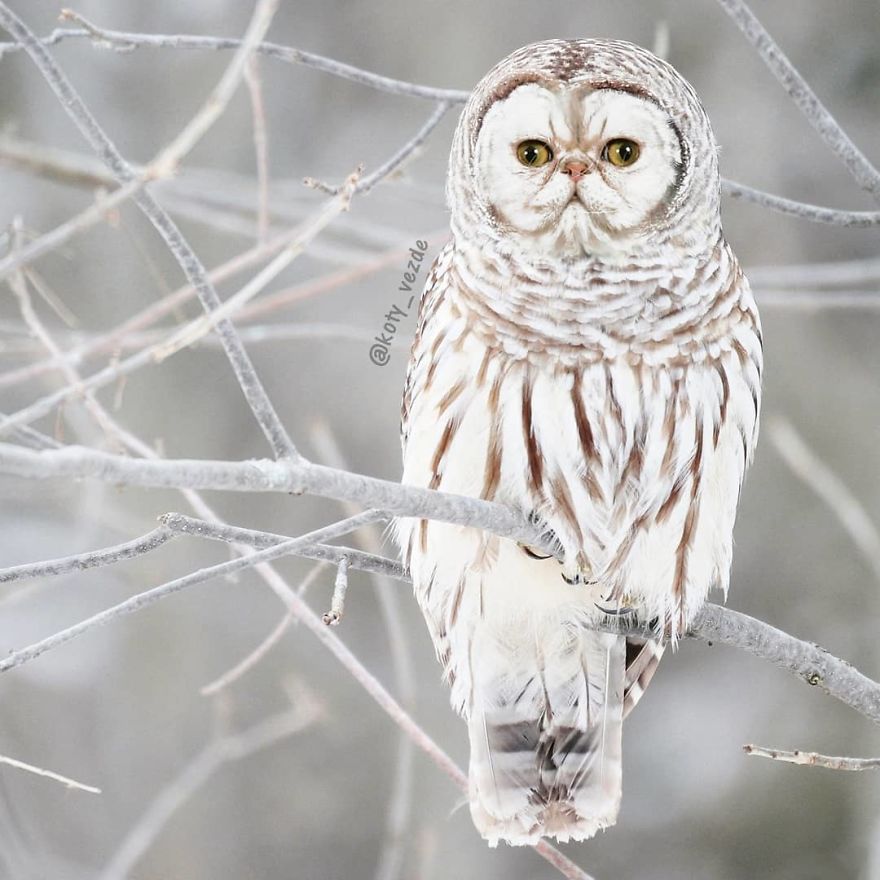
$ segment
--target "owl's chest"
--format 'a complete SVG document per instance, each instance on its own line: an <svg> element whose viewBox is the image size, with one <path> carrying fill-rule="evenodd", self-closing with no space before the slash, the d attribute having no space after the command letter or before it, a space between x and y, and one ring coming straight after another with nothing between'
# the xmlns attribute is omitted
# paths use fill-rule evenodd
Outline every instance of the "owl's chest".
<svg viewBox="0 0 880 880"><path fill-rule="evenodd" d="M405 481L510 504L542 515L573 546L614 544L614 533L627 528L640 509L650 506L658 488L652 485L663 468L672 473L678 449L670 447L668 427L675 414L677 390L685 380L684 373L631 365L623 359L560 365L510 357L469 334L454 335L425 349L434 356L421 364L411 415L405 461Z"/></svg>

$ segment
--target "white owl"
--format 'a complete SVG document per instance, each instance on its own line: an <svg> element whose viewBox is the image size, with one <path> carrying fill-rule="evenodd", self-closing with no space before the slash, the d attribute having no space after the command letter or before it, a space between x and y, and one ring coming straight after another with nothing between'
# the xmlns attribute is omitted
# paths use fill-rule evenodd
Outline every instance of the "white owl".
<svg viewBox="0 0 880 880"><path fill-rule="evenodd" d="M547 41L522 48L498 64L477 86L459 119L447 179L453 239L436 260L423 295L403 403L404 482L507 504L540 521L557 539L563 562L476 529L411 518L397 524L400 546L451 691L453 706L467 719L470 738L470 806L475 825L490 844L583 839L615 822L621 801L621 724L655 672L663 645L592 630L604 609L634 608L642 620L657 619L667 641L683 634L713 586L727 592L736 504L757 435L762 361L759 319L747 282L721 231L717 147L706 115L692 88L674 69L642 48L622 41Z"/></svg>

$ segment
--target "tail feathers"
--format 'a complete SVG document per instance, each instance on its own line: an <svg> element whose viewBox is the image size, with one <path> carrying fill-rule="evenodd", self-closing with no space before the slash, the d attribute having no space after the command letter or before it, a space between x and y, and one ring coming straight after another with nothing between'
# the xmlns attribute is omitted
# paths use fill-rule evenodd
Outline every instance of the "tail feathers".
<svg viewBox="0 0 880 880"><path fill-rule="evenodd" d="M509 668L503 673L505 687L492 689L484 678L480 683L468 721L471 746L470 775L471 812L476 827L493 847L501 840L517 845L533 844L542 837L555 837L560 841L583 840L615 822L619 808L621 792L621 740L623 705L625 643L622 637L582 630L560 654L546 648L538 660L545 665L519 669L513 676ZM504 699L514 683L519 683L514 699Z"/></svg>

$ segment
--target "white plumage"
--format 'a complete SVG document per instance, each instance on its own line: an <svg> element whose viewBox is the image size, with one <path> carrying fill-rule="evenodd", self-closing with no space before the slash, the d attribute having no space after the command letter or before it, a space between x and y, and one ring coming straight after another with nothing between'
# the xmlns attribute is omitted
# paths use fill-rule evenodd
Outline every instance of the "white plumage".
<svg viewBox="0 0 880 880"><path fill-rule="evenodd" d="M643 620L657 619L669 639L681 635L713 586L727 591L735 514L742 478L757 436L762 348L757 313L747 284L720 230L716 149L707 119L691 89L669 66L631 44L605 41L549 41L520 50L499 64L478 86L461 117L450 163L449 190L454 238L436 260L424 294L403 404L404 482L499 501L535 517L554 533L564 552L563 564L477 530L434 522L401 520L397 535L451 690L453 706L467 719L471 743L470 796L473 821L490 843L582 839L615 822L621 799L621 722L647 686L663 647L591 630L605 608L634 607ZM638 147L630 167L617 167L607 159L609 143L622 138ZM522 143L544 143L551 158L534 168L519 159Z"/></svg>

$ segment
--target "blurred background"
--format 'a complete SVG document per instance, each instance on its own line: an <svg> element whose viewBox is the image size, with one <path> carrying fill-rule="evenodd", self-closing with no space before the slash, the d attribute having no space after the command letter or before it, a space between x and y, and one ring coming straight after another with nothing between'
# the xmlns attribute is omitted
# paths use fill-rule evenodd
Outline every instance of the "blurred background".
<svg viewBox="0 0 880 880"><path fill-rule="evenodd" d="M284 608L255 572L211 582L85 636L0 678L0 752L102 788L94 796L0 765L0 878L94 878L139 835L144 844L129 877L177 880L244 878L551 878L554 870L529 850L489 850L474 830L457 788L421 753L402 751L398 729L311 633L290 625L257 666L211 698L199 691L250 653L284 618ZM744 756L743 743L859 755L880 753L880 739L865 718L750 655L688 641L664 662L647 695L625 727L624 805L616 828L564 851L599 880L880 878L880 802L876 777L791 766ZM878 562L857 549L836 515L788 466L768 427L785 418L863 506L871 522L880 522L880 345L878 232L820 226L727 199L724 227L763 304L766 351L765 429L740 507L730 605L825 647L880 677ZM468 90L496 60L522 44L548 37L617 37L652 46L667 33L669 60L695 85L713 120L727 177L792 198L854 210L872 207L713 0L522 3L282 2L268 38L403 80ZM295 441L310 459L390 479L399 479L399 401L415 314L404 318L388 366L370 363L369 342L396 301L407 248L422 238L436 255L447 223L443 194L446 157L458 112L454 107L404 172L353 203L255 302L287 290L287 299L238 320L260 375ZM268 138L271 234L292 229L327 199L300 182L307 175L337 184L361 161L374 170L424 124L431 102L387 94L307 68L264 59L259 62ZM177 265L137 209L130 204L35 264L34 308L62 349L87 342L185 283ZM220 349L205 343L99 391L97 397L126 428L169 457L241 459L269 455ZM148 48L122 53L71 39L52 50L105 129L130 161L147 162L190 119L223 72L229 53ZM95 168L89 150L31 62L19 53L0 59L2 224L21 218L26 236L45 232L90 204L100 181L56 168ZM0 567L81 552L140 536L167 510L191 511L180 494L71 481L34 482L0 477ZM757 1L753 9L858 144L879 160L880 16L876 4L844 0L804 7ZM157 193L209 269L253 248L259 234L252 110L243 85L220 121ZM406 584L379 583L355 571L339 636L461 766L467 761L466 727L451 711L418 609ZM21 647L154 585L230 557L224 545L186 538L118 566L5 587L0 595L0 651ZM105 28L240 37L253 7L237 0L84 0L74 9ZM339 504L305 496L205 493L226 522L293 535L341 517ZM217 767L177 803L182 775L216 737L243 731L294 705L304 729L263 750ZM0 372L36 363L46 354L24 326L16 299L5 285L0 300ZM74 397L34 426L60 440L119 450ZM9 414L67 381L50 371L0 387L0 409ZM40 35L56 28L59 5L48 0L13 0L12 5ZM306 598L318 613L328 608L334 573L329 566L315 575ZM873 304L837 309L832 297L848 289L878 291ZM297 588L314 564L287 558L276 567ZM200 312L191 301L162 320L166 330ZM222 297L234 293L256 268L218 284ZM111 350L79 365L86 376L111 361ZM55 159L42 169L24 168L22 157Z"/></svg>

